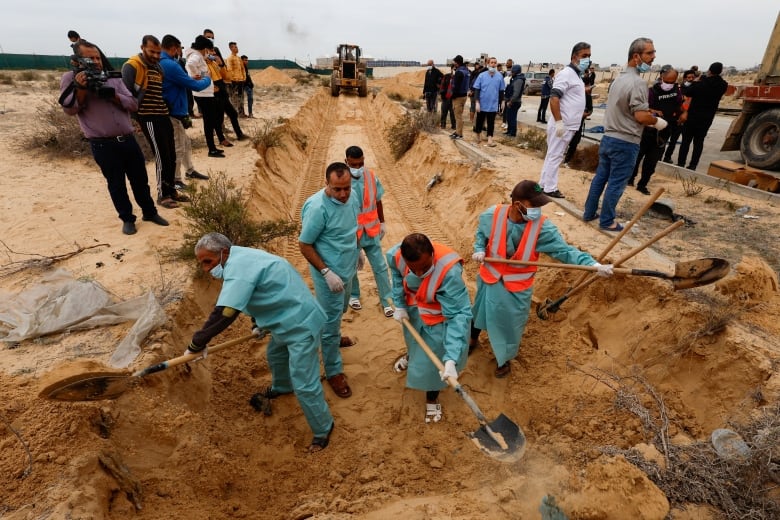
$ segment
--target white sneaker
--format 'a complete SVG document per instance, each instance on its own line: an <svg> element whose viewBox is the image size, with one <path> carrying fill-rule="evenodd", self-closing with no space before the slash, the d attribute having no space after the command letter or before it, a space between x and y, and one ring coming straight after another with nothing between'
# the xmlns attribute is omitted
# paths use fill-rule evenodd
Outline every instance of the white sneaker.
<svg viewBox="0 0 780 520"><path fill-rule="evenodd" d="M443 416L442 411L441 404L434 404L426 403L425 423L436 423L441 421Z"/></svg>
<svg viewBox="0 0 780 520"><path fill-rule="evenodd" d="M400 373L408 369L408 354L405 354L396 359L393 368L396 373Z"/></svg>
<svg viewBox="0 0 780 520"><path fill-rule="evenodd" d="M360 310L362 309L362 305L358 298L350 298L349 303L349 305L352 309L356 310Z"/></svg>

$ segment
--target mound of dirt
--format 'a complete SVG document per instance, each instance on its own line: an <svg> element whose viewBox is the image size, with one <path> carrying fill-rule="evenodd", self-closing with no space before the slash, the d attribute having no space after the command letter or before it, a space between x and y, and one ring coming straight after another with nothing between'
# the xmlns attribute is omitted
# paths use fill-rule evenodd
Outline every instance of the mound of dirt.
<svg viewBox="0 0 780 520"><path fill-rule="evenodd" d="M252 74L252 79L256 87L257 86L270 86L274 85L291 86L296 84L296 80L291 77L284 72L272 66L269 66L261 71Z"/></svg>
<svg viewBox="0 0 780 520"><path fill-rule="evenodd" d="M778 275L764 260L758 257L745 257L735 268L736 274L720 281L716 286L717 290L731 299L746 304L754 304L768 301L778 294Z"/></svg>

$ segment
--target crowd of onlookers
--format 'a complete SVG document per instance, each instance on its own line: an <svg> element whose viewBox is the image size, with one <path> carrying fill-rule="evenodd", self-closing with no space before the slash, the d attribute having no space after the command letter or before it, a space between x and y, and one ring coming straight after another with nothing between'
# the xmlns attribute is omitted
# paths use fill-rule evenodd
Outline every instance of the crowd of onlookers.
<svg viewBox="0 0 780 520"><path fill-rule="evenodd" d="M143 212L143 219L161 225L169 225L158 213L156 205L173 210L190 199L182 190L186 188L184 178L207 180L208 176L197 171L192 163L191 141L186 131L197 117L201 119L210 158L225 157L224 148L235 146L224 134L224 117L228 117L237 141L248 139L240 127L239 117L253 117L253 83L249 73L247 56L241 55L236 42L229 42L230 55L224 57L214 42L214 31L206 29L185 49L178 37L169 34L160 39L152 35L143 35L139 53L129 58L117 73L97 45L83 39L75 30L67 33L74 53L72 59L73 69L62 76L60 102L66 113L77 116L84 135L89 140L93 155L107 182L109 193L123 225L123 234L135 234L135 218L126 187L126 179L130 184L134 197ZM143 155L134 137L133 121L139 126L149 144L155 159L156 206L150 193Z"/></svg>

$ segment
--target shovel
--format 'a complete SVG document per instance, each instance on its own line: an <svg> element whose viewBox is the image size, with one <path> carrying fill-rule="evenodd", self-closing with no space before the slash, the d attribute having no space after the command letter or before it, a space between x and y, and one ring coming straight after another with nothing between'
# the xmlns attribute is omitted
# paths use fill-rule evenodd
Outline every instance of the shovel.
<svg viewBox="0 0 780 520"><path fill-rule="evenodd" d="M662 272L650 270L616 267L612 269L614 274L654 277L671 281L675 290L694 288L712 283L724 277L730 271L730 265L728 261L718 258L703 258L700 259L676 263L674 274L670 275ZM541 262L532 262L494 258L485 258L485 262L502 263L516 265L545 267L595 272L599 270L597 266L591 266Z"/></svg>
<svg viewBox="0 0 780 520"><path fill-rule="evenodd" d="M148 367L129 374L106 372L99 372L75 375L49 385L40 392L41 397L49 399L68 401L87 401L109 399L115 399L134 386L144 377L193 360L201 358L201 354L187 354ZM247 341L257 337L253 334L245 336L207 348L208 352L212 353Z"/></svg>
<svg viewBox="0 0 780 520"><path fill-rule="evenodd" d="M542 320L547 320L549 317L549 313L555 313L566 300L584 289L600 277L583 273L585 274L579 281L562 296L554 301L547 299L544 304L539 306L536 312L538 317ZM621 265L676 229L684 225L683 221L679 221L672 224L645 242L628 252L612 264L617 267ZM609 250L605 250L599 258L603 259Z"/></svg>
<svg viewBox="0 0 780 520"><path fill-rule="evenodd" d="M503 462L513 462L518 460L523 456L526 446L526 438L519 426L508 418L502 413L493 421L489 422L468 393L462 387L456 378L449 377L445 380L465 402L477 418L481 427L468 435L479 449L489 456ZM443 364L408 320L404 319L403 324L421 347L439 371L444 372Z"/></svg>

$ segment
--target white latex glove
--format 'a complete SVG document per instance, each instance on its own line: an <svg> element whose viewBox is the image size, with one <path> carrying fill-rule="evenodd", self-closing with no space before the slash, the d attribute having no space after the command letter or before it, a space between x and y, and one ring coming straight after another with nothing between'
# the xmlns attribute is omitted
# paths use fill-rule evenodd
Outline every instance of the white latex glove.
<svg viewBox="0 0 780 520"><path fill-rule="evenodd" d="M328 286L331 291L336 293L344 291L344 284L341 278L335 273L331 270L328 270L324 277Z"/></svg>
<svg viewBox="0 0 780 520"><path fill-rule="evenodd" d="M452 360L447 360L444 365L444 372L439 372L442 381L446 381L448 377L455 379L457 379L458 375L455 362Z"/></svg>
<svg viewBox="0 0 780 520"><path fill-rule="evenodd" d="M380 241L384 238L386 231L386 226L384 222L383 222L381 223L380 224L380 230L379 237Z"/></svg>
<svg viewBox="0 0 780 520"><path fill-rule="evenodd" d="M267 335L268 331L260 329L259 327L254 327L251 332L253 332L252 333L256 339L262 339Z"/></svg>
<svg viewBox="0 0 780 520"><path fill-rule="evenodd" d="M476 101L475 105L475 109L477 113L481 112L481 106L479 101Z"/></svg>
<svg viewBox="0 0 780 520"><path fill-rule="evenodd" d="M208 351L208 347L200 351L195 352L190 350L188 347L184 352L183 355L193 355L200 356L200 359L204 359L207 358Z"/></svg>
<svg viewBox="0 0 780 520"><path fill-rule="evenodd" d="M566 130L563 122L562 119L560 120L556 120L555 123L555 133L556 137L561 138L564 136Z"/></svg>
<svg viewBox="0 0 780 520"><path fill-rule="evenodd" d="M366 258L365 254L363 250L360 250L358 259L357 264L357 270L360 271L364 269Z"/></svg>
<svg viewBox="0 0 780 520"><path fill-rule="evenodd" d="M404 320L408 320L409 316L407 310L403 308L400 308L396 307L393 314L393 318L397 321L402 323Z"/></svg>
<svg viewBox="0 0 780 520"><path fill-rule="evenodd" d="M657 120L653 126L655 128L659 131L660 131L667 127L668 125L667 121L660 117L657 117Z"/></svg>
<svg viewBox="0 0 780 520"><path fill-rule="evenodd" d="M484 263L484 260L486 256L486 252L474 252L472 256L472 260L476 262L481 264Z"/></svg>
<svg viewBox="0 0 780 520"><path fill-rule="evenodd" d="M398 358L398 359L393 366L394 371L398 373L405 371L408 367L408 353Z"/></svg>
<svg viewBox="0 0 780 520"><path fill-rule="evenodd" d="M609 264L603 265L597 262L593 266L597 267L597 275L601 277L608 278L613 275L613 265Z"/></svg>

